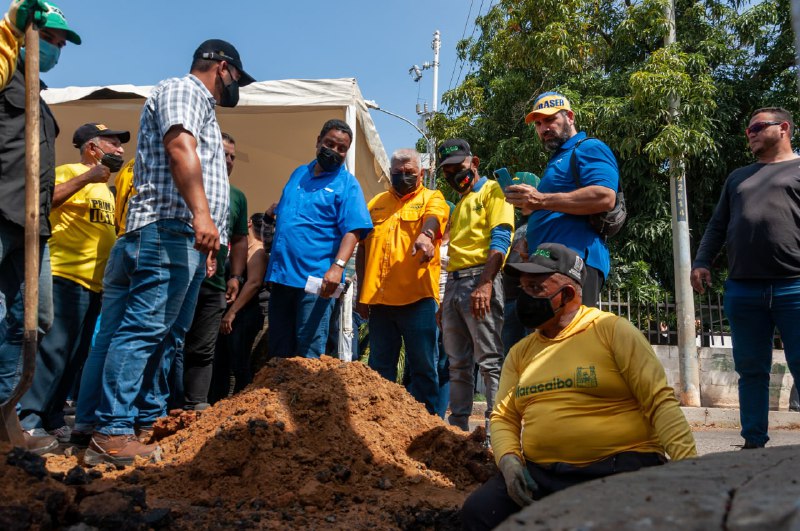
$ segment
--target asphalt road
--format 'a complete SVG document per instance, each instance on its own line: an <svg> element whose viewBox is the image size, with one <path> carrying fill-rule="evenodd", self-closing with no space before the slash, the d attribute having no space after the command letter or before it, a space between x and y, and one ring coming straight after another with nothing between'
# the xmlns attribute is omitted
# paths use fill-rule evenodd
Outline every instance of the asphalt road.
<svg viewBox="0 0 800 531"><path fill-rule="evenodd" d="M739 430L731 429L704 428L693 430L699 456L714 453L737 451L743 443ZM776 446L795 445L800 445L800 430L792 430L781 429L777 430L773 430L769 433L770 439L766 447Z"/></svg>

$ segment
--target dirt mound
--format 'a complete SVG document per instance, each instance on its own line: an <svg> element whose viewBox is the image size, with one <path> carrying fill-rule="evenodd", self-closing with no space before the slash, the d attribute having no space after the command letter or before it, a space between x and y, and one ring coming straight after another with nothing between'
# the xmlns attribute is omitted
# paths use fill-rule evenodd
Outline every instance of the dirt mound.
<svg viewBox="0 0 800 531"><path fill-rule="evenodd" d="M45 506L47 488L63 494L69 517L60 514L61 522L91 521L100 528L121 527L98 517L110 518L101 509L118 506L120 514L140 515L134 526L162 526L175 529L228 528L289 529L458 529L458 510L466 496L495 470L490 452L483 448L484 431L478 428L471 436L445 425L441 419L431 415L400 386L387 381L361 363L343 363L332 358L274 360L257 375L254 383L238 395L220 402L197 417L173 417L161 420L154 433L163 451L163 462L119 470L108 467L75 471L77 456L58 456L48 459L48 472L62 479L71 474L99 477L92 485L69 487L49 476L34 481L28 478L20 506L33 513Z"/></svg>
<svg viewBox="0 0 800 531"><path fill-rule="evenodd" d="M167 500L186 522L204 519L237 526L246 521L258 527L325 528L446 528L465 496L493 471L491 455L482 448L483 430L470 437L444 425L441 419L431 415L400 386L386 381L364 365L325 358L321 360L275 360L257 375L255 382L240 395L218 403L185 428L160 441L165 461L156 467L149 468L144 480L151 500Z"/></svg>

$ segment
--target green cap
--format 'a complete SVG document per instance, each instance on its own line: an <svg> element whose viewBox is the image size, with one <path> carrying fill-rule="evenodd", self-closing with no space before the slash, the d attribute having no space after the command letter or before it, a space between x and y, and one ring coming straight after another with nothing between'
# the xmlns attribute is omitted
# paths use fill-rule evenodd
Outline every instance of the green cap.
<svg viewBox="0 0 800 531"><path fill-rule="evenodd" d="M69 27L66 19L62 11L57 6L50 2L44 2L48 9L44 14L44 22L43 27L53 29L63 30L66 34L66 39L74 44L79 45L81 44L81 39L79 35Z"/></svg>

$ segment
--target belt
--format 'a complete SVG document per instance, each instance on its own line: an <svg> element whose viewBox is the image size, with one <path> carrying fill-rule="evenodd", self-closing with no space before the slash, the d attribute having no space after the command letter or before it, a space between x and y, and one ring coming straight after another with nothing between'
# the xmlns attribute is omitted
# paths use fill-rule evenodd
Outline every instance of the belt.
<svg viewBox="0 0 800 531"><path fill-rule="evenodd" d="M448 273L448 279L458 280L464 278L469 278L481 275L483 273L484 267L482 265L451 272Z"/></svg>

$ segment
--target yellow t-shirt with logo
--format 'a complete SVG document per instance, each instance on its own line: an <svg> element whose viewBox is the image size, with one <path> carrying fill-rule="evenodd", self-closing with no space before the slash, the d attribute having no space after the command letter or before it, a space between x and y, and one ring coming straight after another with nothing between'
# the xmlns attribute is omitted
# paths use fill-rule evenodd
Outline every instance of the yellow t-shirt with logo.
<svg viewBox="0 0 800 531"><path fill-rule="evenodd" d="M135 158L128 161L119 171L115 179L115 199L116 203L115 212L115 222L118 237L125 233L126 221L130 198L136 194L135 188L133 187L134 175L133 171Z"/></svg>
<svg viewBox="0 0 800 531"><path fill-rule="evenodd" d="M52 234L49 240L52 274L73 281L95 292L102 292L102 281L108 257L116 238L114 223L114 198L106 183L89 183L58 207L52 209L50 216ZM60 185L88 171L91 167L78 163L58 166L55 171L55 186Z"/></svg>
<svg viewBox="0 0 800 531"><path fill-rule="evenodd" d="M514 207L506 201L502 189L496 181L486 179L478 191L471 191L458 202L451 216L448 272L484 265L487 261L491 239L491 230L500 225L514 226Z"/></svg>
<svg viewBox="0 0 800 531"><path fill-rule="evenodd" d="M503 365L491 421L492 444L496 461L509 453L539 464L562 462L578 465L586 465L621 452L668 453L673 460L697 456L691 430L667 381L664 369L644 335L628 321L608 312L582 306L571 322L555 338L548 338L535 331L512 347Z"/></svg>
<svg viewBox="0 0 800 531"><path fill-rule="evenodd" d="M435 256L430 262L420 263L420 254L411 255L413 244L421 231L426 217L435 216L439 223L437 239L441 236L449 214L449 208L441 192L420 187L412 196L403 200L390 191L378 195L369 202L368 207L374 228L363 242L365 257L364 278L359 279L359 294L361 303L397 306L410 304L425 298L439 299L439 277L441 268L439 252L440 240L434 242Z"/></svg>

